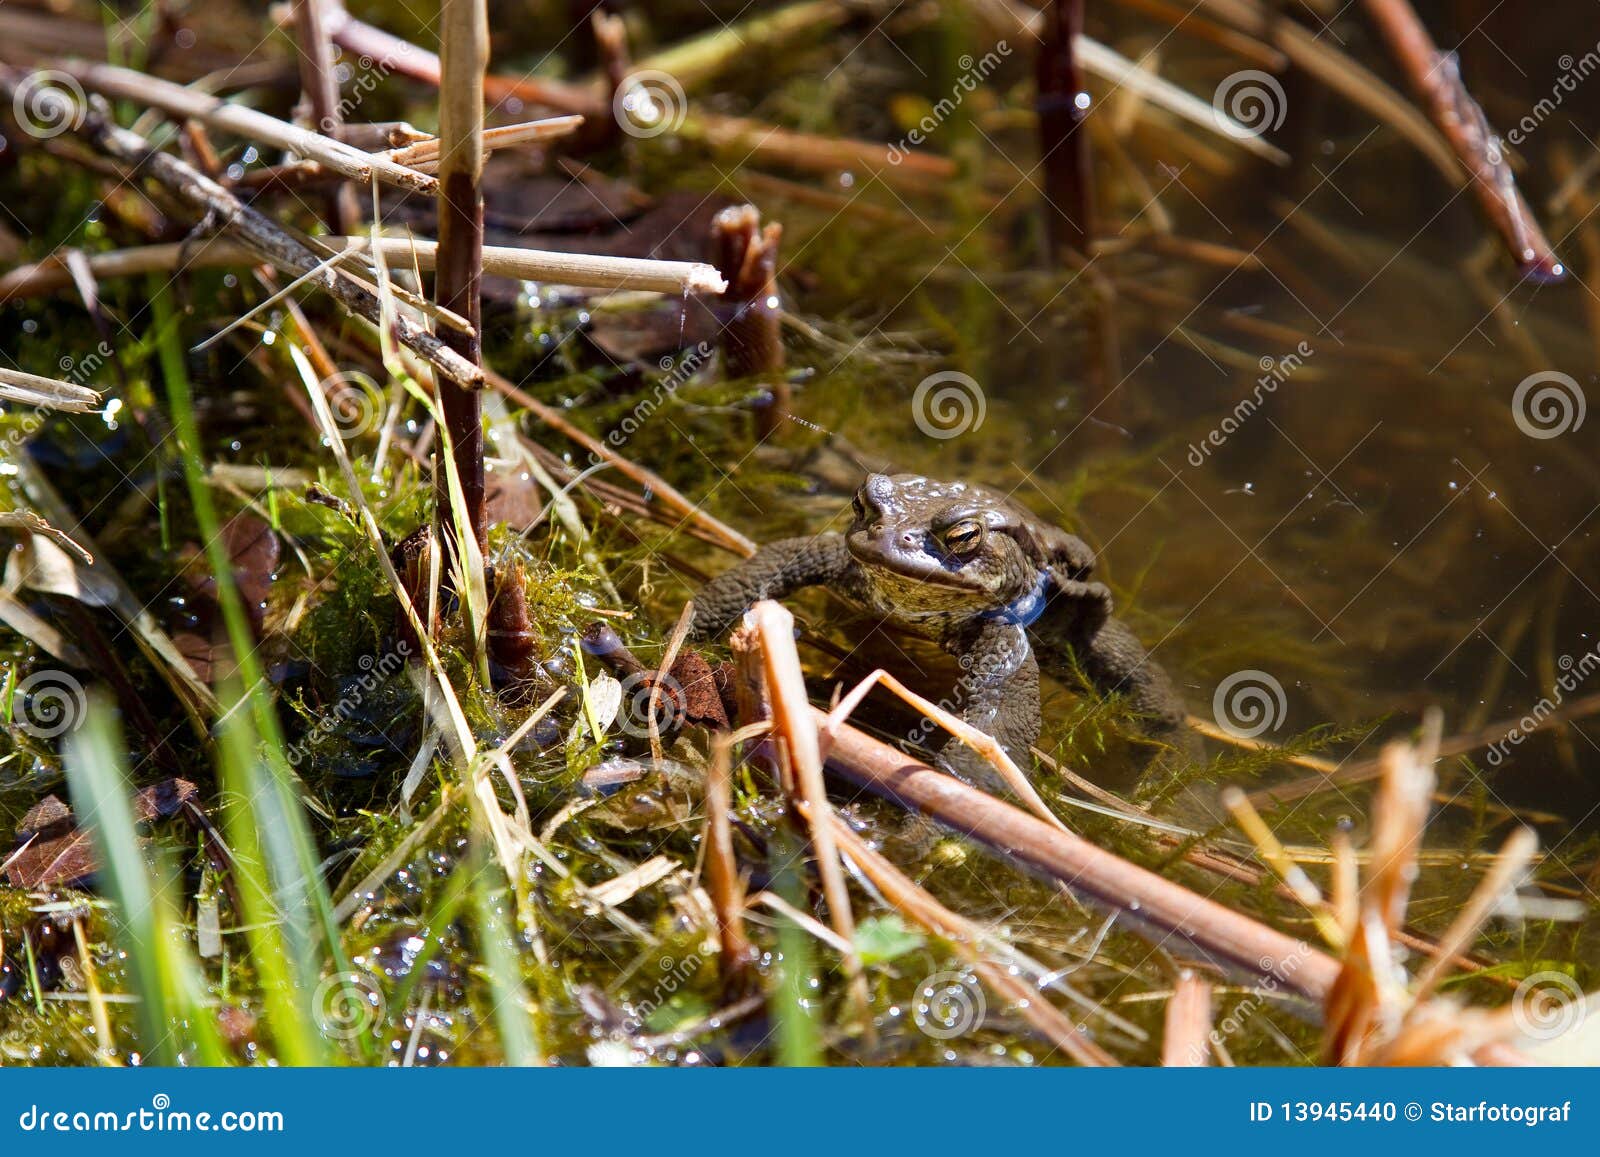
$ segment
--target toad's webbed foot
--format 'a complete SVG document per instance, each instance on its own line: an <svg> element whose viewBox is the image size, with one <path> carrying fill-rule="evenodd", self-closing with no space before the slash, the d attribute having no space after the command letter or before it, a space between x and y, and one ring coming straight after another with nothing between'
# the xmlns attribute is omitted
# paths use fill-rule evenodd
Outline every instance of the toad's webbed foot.
<svg viewBox="0 0 1600 1157"><path fill-rule="evenodd" d="M843 536L834 532L818 535L777 540L760 548L755 554L704 585L694 597L694 615L690 637L703 640L723 634L755 603L765 599L778 599L803 587L839 581L855 566Z"/></svg>

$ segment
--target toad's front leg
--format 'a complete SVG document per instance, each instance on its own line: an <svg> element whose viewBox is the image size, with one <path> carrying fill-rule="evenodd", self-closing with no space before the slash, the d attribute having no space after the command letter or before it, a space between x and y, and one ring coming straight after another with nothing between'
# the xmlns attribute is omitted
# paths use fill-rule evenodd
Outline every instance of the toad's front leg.
<svg viewBox="0 0 1600 1157"><path fill-rule="evenodd" d="M705 584L694 596L694 614L690 637L702 640L718 636L728 630L752 606L763 599L779 599L804 587L825 584L843 585L846 594L852 587L847 581L855 566L843 536L834 532L817 535L777 540L760 548L755 554Z"/></svg>
<svg viewBox="0 0 1600 1157"><path fill-rule="evenodd" d="M1041 724L1040 709L1039 668L1025 629L1016 623L985 621L960 631L944 643L947 649L958 655L963 672L950 699L964 722L995 738L1019 767L1029 767L1029 748L1038 736ZM937 764L986 791L1003 791L1003 783L991 763L953 736L937 749Z"/></svg>

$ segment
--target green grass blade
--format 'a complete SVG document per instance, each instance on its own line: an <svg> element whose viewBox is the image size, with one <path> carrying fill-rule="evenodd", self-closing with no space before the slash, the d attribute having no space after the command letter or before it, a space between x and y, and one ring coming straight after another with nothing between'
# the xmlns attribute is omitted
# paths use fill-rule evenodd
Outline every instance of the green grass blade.
<svg viewBox="0 0 1600 1157"><path fill-rule="evenodd" d="M140 845L120 743L108 704L96 696L84 721L65 743L65 767L73 805L81 824L90 831L98 857L100 889L114 902L117 939L128 955L142 1023L141 1046L147 1062L172 1065L197 1059L207 1065L227 1065L229 1061L218 1034L213 1010L208 1007L199 965L187 950L159 858L153 869ZM186 1056L187 1045L193 1043L198 1057Z"/></svg>

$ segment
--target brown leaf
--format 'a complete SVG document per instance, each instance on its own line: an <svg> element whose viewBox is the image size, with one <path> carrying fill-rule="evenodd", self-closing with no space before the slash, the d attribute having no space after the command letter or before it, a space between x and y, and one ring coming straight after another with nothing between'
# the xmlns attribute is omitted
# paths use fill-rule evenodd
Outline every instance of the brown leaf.
<svg viewBox="0 0 1600 1157"><path fill-rule="evenodd" d="M41 800L24 815L17 825L16 834L20 840L29 836L44 832L60 824L68 823L73 819L70 807L53 793Z"/></svg>
<svg viewBox="0 0 1600 1157"><path fill-rule="evenodd" d="M134 805L135 818L140 822L150 822L158 818L170 818L178 813L186 803L197 797L197 786L191 782L180 778L172 777L141 789L135 794Z"/></svg>
<svg viewBox="0 0 1600 1157"><path fill-rule="evenodd" d="M50 838L36 838L10 861L5 874L8 882L15 887L31 889L59 884L69 884L92 875L97 867L90 839L84 831L69 827L65 834Z"/></svg>
<svg viewBox="0 0 1600 1157"><path fill-rule="evenodd" d="M720 730L729 730L730 723L718 689L716 673L705 659L696 650L685 650L678 655L668 673L670 678L676 681L681 691L680 699L687 722Z"/></svg>
<svg viewBox="0 0 1600 1157"><path fill-rule="evenodd" d="M89 834L75 826L73 814L66 803L52 793L28 811L19 823L17 833L24 849L10 861L5 873L7 881L15 887L34 888L75 883L92 875L98 867ZM142 823L173 816L198 795L196 786L188 780L169 778L136 791L133 801L134 819Z"/></svg>

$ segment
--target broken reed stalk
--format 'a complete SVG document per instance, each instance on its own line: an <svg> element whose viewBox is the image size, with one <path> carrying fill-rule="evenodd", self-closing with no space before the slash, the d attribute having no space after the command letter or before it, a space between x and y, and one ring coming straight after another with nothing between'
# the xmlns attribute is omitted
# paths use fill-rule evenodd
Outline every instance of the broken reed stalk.
<svg viewBox="0 0 1600 1157"><path fill-rule="evenodd" d="M782 226L774 222L761 227L759 209L747 204L722 209L711 222L712 245L718 270L728 284L726 295L734 312L723 324L722 342L725 376L738 380L760 380L766 392L756 405L756 435L763 440L773 436L783 424L789 410L790 390L784 373L785 357L781 336L781 308L775 280Z"/></svg>
<svg viewBox="0 0 1600 1157"><path fill-rule="evenodd" d="M614 291L648 291L677 294L692 292L721 293L727 285L712 266L702 263L561 253L499 246L483 247L484 272L517 279ZM183 269L220 268L257 262L261 259L254 249L222 239L201 239L190 242L135 247L87 256L88 269L98 280ZM430 271L437 266L438 243L428 239L349 237L318 237L317 244L353 254L377 252L387 261ZM62 257L53 255L35 264L19 266L0 277L0 303L72 287L74 280Z"/></svg>
<svg viewBox="0 0 1600 1157"><path fill-rule="evenodd" d="M1044 173L1045 214L1052 261L1058 260L1064 251L1086 258L1093 233L1093 176L1088 134L1083 123L1088 111L1086 90L1076 56L1076 43L1083 29L1084 0L1052 0L1044 14L1043 36L1036 53L1036 105L1041 162Z"/></svg>
<svg viewBox="0 0 1600 1157"><path fill-rule="evenodd" d="M441 59L438 220L439 238L435 290L437 304L468 319L472 334L447 333L444 340L465 359L481 367L480 341L483 216L481 185L483 166L483 79L489 56L486 0L443 0L440 11ZM464 508L456 510L447 471L441 463L436 469L436 517L443 541L456 540L455 556L461 566L481 567L487 541L482 394L452 382L439 382L439 397ZM467 578L473 588L481 585L481 574ZM475 551L464 539L469 532L477 542Z"/></svg>
<svg viewBox="0 0 1600 1157"><path fill-rule="evenodd" d="M96 390L70 382L0 367L0 399L18 405L80 413L91 412L99 407L102 397Z"/></svg>
<svg viewBox="0 0 1600 1157"><path fill-rule="evenodd" d="M1525 277L1550 283L1564 279L1565 270L1519 189L1502 142L1463 83L1454 54L1440 52L1408 0L1365 0L1365 6L1437 129L1444 135L1467 175L1478 202Z"/></svg>
<svg viewBox="0 0 1600 1157"><path fill-rule="evenodd" d="M324 0L294 0L296 44L302 88L312 123L321 133L336 140L342 140L342 113L340 108L338 83L332 60L332 46L326 35L322 11ZM341 181L326 194L325 219L333 232L343 234L356 232L360 225L360 212L354 187Z"/></svg>
<svg viewBox="0 0 1600 1157"><path fill-rule="evenodd" d="M714 739L705 792L706 821L705 844L706 884L717 922L719 937L719 970L725 999L733 999L749 991L757 955L746 934L743 920L744 886L738 868L732 836L731 739L720 735Z"/></svg>
<svg viewBox="0 0 1600 1157"><path fill-rule="evenodd" d="M1161 1064L1165 1067L1202 1067L1210 1064L1210 1048L1209 1037L1212 1026L1212 992L1210 983L1203 977L1190 969L1184 969L1178 974L1165 1011Z"/></svg>
<svg viewBox="0 0 1600 1157"><path fill-rule="evenodd" d="M437 186L434 178L361 151L331 137L302 128L247 107L130 69L78 60L47 61L39 67L67 74L86 88L111 98L122 99L161 110L174 118L197 120L209 127L298 154L365 186L376 180L412 191L432 194Z"/></svg>
<svg viewBox="0 0 1600 1157"><path fill-rule="evenodd" d="M498 150L554 140L570 135L584 123L585 118L580 115L566 115L484 129L481 135L481 150L484 158ZM428 138L388 150L380 155L395 163L426 172L434 171L439 164L440 146L439 138Z"/></svg>
<svg viewBox="0 0 1600 1157"><path fill-rule="evenodd" d="M1179 937L1204 955L1319 1001L1337 974L1339 963L1322 951L1170 881L915 760L846 723L834 726L827 764L851 782L926 815L945 826L1050 879L1064 883L1078 894L1124 912L1162 935ZM828 716L814 708L820 723Z"/></svg>
<svg viewBox="0 0 1600 1157"><path fill-rule="evenodd" d="M31 98L60 102L57 110L76 136L133 171L147 174L179 199L232 232L259 259L298 275L312 274L311 282L331 294L349 311L381 326L385 321L379 299L367 289L339 275L297 238L184 161L156 150L146 138L115 125L95 108L77 110L61 90L45 88L31 93ZM430 334L398 314L389 319L394 336L448 378L470 386L482 382L482 372ZM19 92L27 92L28 74L0 65L0 99L15 100Z"/></svg>
<svg viewBox="0 0 1600 1157"><path fill-rule="evenodd" d="M832 824L833 812L826 795L819 732L812 718L800 661L794 645L794 619L792 613L776 602L760 601L745 618L753 633L735 632L735 659L748 660L740 654L740 642L756 651L767 691L774 737L784 744L793 778L792 791L809 808L811 837L818 871L834 931L852 949L844 954L844 968L850 979L851 994L864 1029L871 1030L866 983L860 959L854 948L855 924L846 881Z"/></svg>

